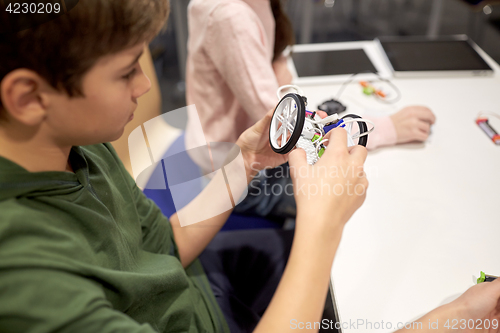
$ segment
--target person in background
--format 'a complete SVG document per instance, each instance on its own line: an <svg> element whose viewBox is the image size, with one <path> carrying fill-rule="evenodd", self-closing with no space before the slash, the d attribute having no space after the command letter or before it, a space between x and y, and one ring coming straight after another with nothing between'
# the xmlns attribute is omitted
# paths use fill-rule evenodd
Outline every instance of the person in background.
<svg viewBox="0 0 500 333"><path fill-rule="evenodd" d="M276 92L278 87L291 83L292 77L288 70L283 52L287 46L294 44L294 35L292 25L284 11L280 0L192 0L189 5L188 12L189 35L186 74L186 98L188 106L193 104L197 107L189 112L185 143L188 150L212 142L234 142L242 132L251 126L278 103ZM378 118L368 118L375 123L377 130L369 136L367 149L416 141L425 141L429 135L430 127L435 121L435 116L428 108L421 106L409 106L390 116ZM235 208L237 212L270 217L294 217L296 212L294 198L284 193L280 196L263 195L266 187L271 188L275 183L283 187L291 183L289 177L280 176L287 173L286 166L277 170L269 170L257 177L249 188L249 196ZM192 157L201 166L211 166L210 161L202 160L198 157ZM201 122L202 131L199 127L198 117Z"/></svg>

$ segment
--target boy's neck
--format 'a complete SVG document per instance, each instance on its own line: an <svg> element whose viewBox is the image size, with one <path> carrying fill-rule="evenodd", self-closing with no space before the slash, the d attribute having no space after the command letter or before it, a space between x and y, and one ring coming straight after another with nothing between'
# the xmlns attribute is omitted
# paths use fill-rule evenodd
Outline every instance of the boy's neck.
<svg viewBox="0 0 500 333"><path fill-rule="evenodd" d="M59 171L63 171L73 172L68 160L72 146L63 147L58 146L45 138L38 132L31 135L21 131L15 131L15 129L8 129L0 127L0 156L10 160L31 172Z"/></svg>

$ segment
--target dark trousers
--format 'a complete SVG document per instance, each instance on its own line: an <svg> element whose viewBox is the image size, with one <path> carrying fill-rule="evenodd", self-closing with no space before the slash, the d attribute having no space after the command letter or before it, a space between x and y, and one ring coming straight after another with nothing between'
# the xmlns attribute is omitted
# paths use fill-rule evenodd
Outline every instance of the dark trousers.
<svg viewBox="0 0 500 333"><path fill-rule="evenodd" d="M200 256L201 261L217 301L224 315L232 333L252 332L265 311L272 298L282 276L292 245L294 230L270 229L257 229L253 230L232 231L219 233ZM334 319L333 310L330 297L328 297L323 318Z"/></svg>
<svg viewBox="0 0 500 333"><path fill-rule="evenodd" d="M286 218L295 218L296 214L296 205L293 193L293 184L290 175L288 162L273 169L262 170L250 183L248 189L248 194L243 201L235 207L234 212L239 214L264 217L274 220L283 220Z"/></svg>

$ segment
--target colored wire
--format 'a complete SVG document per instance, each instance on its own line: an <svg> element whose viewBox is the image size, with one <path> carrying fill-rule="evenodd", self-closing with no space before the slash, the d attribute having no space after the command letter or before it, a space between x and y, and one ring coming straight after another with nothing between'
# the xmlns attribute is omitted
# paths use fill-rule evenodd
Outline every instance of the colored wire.
<svg viewBox="0 0 500 333"><path fill-rule="evenodd" d="M380 81L387 83L396 93L396 97L390 100L387 100L381 97L376 94L375 95L379 101L380 101L387 104L391 104L395 103L401 99L401 93L399 89L389 80L382 77L377 73L372 71L364 71L362 72L354 73L343 83L339 89L335 98L338 101L348 84L350 84L354 79L357 75L370 73L374 74L378 77Z"/></svg>

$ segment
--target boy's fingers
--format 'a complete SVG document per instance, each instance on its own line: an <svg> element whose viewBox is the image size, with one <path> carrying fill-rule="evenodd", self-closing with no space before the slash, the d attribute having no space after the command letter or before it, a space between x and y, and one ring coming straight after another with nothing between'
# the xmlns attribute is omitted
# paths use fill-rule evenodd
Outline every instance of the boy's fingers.
<svg viewBox="0 0 500 333"><path fill-rule="evenodd" d="M289 153L288 158L289 165L295 167L295 168L300 167L308 166L307 161L307 157L306 153L303 149L299 148L295 148L292 152Z"/></svg>
<svg viewBox="0 0 500 333"><path fill-rule="evenodd" d="M356 145L350 148L350 155L354 157L357 160L361 162L363 165L366 160L368 151L367 151L366 147L360 145Z"/></svg>
<svg viewBox="0 0 500 333"><path fill-rule="evenodd" d="M275 110L275 108L274 108L272 109L271 109L267 112L265 117L269 117L272 118L272 116Z"/></svg>
<svg viewBox="0 0 500 333"><path fill-rule="evenodd" d="M322 138L324 139L328 139L328 141L326 143L327 146L329 144L331 139L332 131L330 131Z"/></svg>
<svg viewBox="0 0 500 333"><path fill-rule="evenodd" d="M274 109L271 109L271 110L267 112L265 116L256 123L254 128L258 131L262 131L266 130L269 126L271 122L274 111Z"/></svg>
<svg viewBox="0 0 500 333"><path fill-rule="evenodd" d="M324 111L319 110L315 112L322 118L322 119L327 117L329 115Z"/></svg>
<svg viewBox="0 0 500 333"><path fill-rule="evenodd" d="M339 127L334 129L329 132L329 142L328 149L326 149L324 154L322 158L324 158L335 152L338 153L348 153L347 146L347 133L345 129Z"/></svg>
<svg viewBox="0 0 500 333"><path fill-rule="evenodd" d="M274 113L275 109L270 109L272 110L269 110L263 118L262 121L264 121L266 123L270 123L272 119L272 117Z"/></svg>

